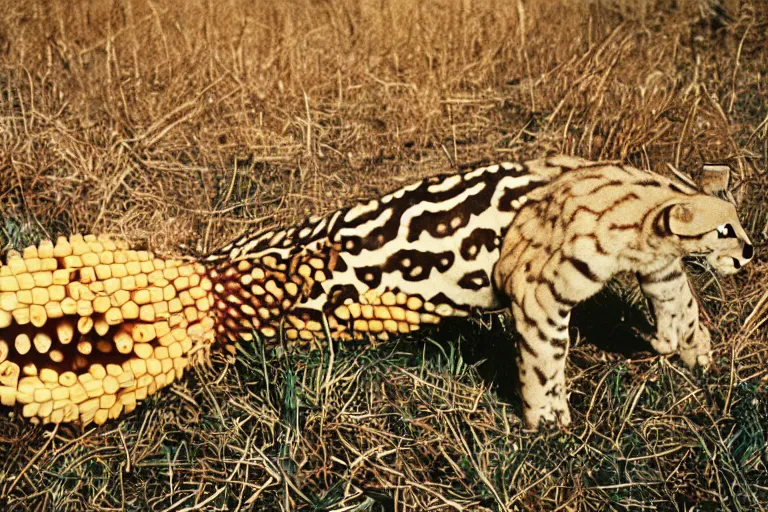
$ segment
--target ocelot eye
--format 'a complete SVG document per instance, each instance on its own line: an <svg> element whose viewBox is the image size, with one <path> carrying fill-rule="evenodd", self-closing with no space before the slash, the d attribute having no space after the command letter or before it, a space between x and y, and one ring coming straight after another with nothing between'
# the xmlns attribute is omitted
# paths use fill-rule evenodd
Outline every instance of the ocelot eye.
<svg viewBox="0 0 768 512"><path fill-rule="evenodd" d="M717 227L716 229L718 233L718 238L735 238L736 236L735 232L733 228L730 224L724 224Z"/></svg>

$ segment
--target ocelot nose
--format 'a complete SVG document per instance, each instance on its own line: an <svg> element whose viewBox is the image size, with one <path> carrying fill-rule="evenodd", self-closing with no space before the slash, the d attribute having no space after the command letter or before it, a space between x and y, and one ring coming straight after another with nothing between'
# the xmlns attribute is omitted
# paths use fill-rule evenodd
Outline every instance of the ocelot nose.
<svg viewBox="0 0 768 512"><path fill-rule="evenodd" d="M753 257L754 253L754 250L752 245L748 243L745 243L742 250L742 255L744 259L749 260Z"/></svg>

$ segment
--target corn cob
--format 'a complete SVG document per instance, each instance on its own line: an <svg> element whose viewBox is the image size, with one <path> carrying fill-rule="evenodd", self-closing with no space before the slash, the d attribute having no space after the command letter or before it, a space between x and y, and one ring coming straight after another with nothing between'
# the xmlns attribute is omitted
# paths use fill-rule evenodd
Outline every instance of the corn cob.
<svg viewBox="0 0 768 512"><path fill-rule="evenodd" d="M21 413L30 420L55 423L73 421L103 423L135 408L137 403L181 376L197 349L209 346L214 340L214 320L211 312L212 284L201 264L170 259L155 258L151 252L131 250L123 243L104 237L74 235L70 238L60 237L55 244L47 240L18 252L9 250L5 265L0 264L0 404L7 406L21 405Z"/></svg>
<svg viewBox="0 0 768 512"><path fill-rule="evenodd" d="M55 423L75 421L100 424L133 410L139 402L182 376L185 369L218 339L228 342L251 340L257 332L269 348L276 346L281 329L288 345L317 346L325 336L320 312L294 309L299 296L332 271L335 263L315 257L295 257L290 263L269 255L238 259L225 248L197 262L155 258L151 252L131 250L126 244L106 237L76 235L25 248L22 253L9 250L5 266L0 261L0 405L20 406L22 415L34 422ZM342 340L371 336L385 341L391 333L409 333L428 323L435 324L445 308L399 292L370 290L354 300L347 300L326 313L331 338ZM297 270L288 276L290 266Z"/></svg>

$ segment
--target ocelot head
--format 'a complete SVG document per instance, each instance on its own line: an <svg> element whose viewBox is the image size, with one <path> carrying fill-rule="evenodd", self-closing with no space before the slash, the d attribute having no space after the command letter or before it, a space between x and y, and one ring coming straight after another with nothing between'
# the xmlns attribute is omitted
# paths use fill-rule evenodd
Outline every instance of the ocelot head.
<svg viewBox="0 0 768 512"><path fill-rule="evenodd" d="M737 211L732 202L714 196L731 197L727 190L730 173L718 165L713 171L705 166L702 172L705 181L699 183L700 187L707 194L698 194L673 200L663 210L658 220L664 223L667 232L677 237L681 248L687 254L704 256L711 267L719 273L725 275L735 273L754 257L754 248L747 234L739 222Z"/></svg>

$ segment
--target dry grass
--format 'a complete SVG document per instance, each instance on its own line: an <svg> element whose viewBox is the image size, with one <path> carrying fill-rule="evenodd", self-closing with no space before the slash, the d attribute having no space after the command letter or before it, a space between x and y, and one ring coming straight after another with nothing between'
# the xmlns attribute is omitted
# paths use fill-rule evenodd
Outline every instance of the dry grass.
<svg viewBox="0 0 768 512"><path fill-rule="evenodd" d="M192 254L212 248L241 231L329 210L424 175L482 159L513 159L554 149L593 158L623 158L664 172L667 162L688 173L710 158L727 161L739 171L737 194L747 229L760 246L765 241L768 217L764 194L768 164L767 4L758 0L728 1L732 19L702 18L693 2L656 1L336 0L310 2L170 1L4 2L0 19L0 231L6 248L70 232L113 232L158 252ZM448 325L435 335L378 348L290 354L280 359L249 344L233 360L218 355L212 368L200 368L121 421L99 428L35 428L12 414L0 418L0 508L11 510L628 510L764 510L768 501L768 315L767 268L764 245L753 265L732 279L715 278L694 263L690 268L716 341L716 359L708 376L690 373L675 362L635 351L615 324L619 314L635 319L632 293L604 294L585 306L568 370L575 421L570 430L535 433L523 430L511 385L509 337L491 316L492 331L475 324Z"/></svg>

